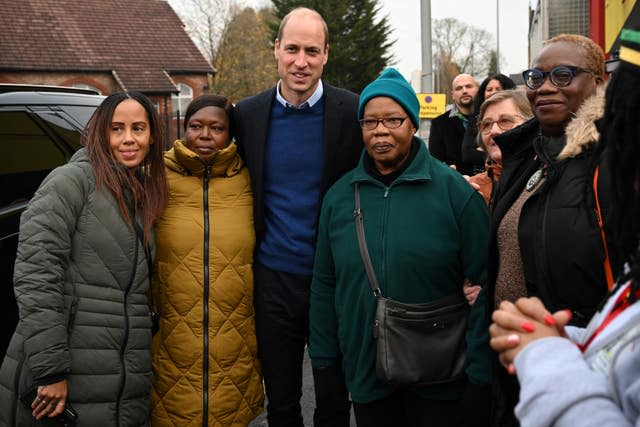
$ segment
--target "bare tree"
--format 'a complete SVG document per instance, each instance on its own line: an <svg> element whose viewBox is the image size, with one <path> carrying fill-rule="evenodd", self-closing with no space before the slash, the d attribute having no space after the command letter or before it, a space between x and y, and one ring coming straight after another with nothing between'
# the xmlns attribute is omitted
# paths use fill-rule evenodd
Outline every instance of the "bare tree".
<svg viewBox="0 0 640 427"><path fill-rule="evenodd" d="M451 82L455 75L461 73L468 73L480 80L487 76L490 70L492 54L495 59L495 52L492 37L488 31L471 26L454 18L434 19L433 35L434 53L434 63L439 65L436 71L438 84L437 91L444 93L449 97L451 89Z"/></svg>
<svg viewBox="0 0 640 427"><path fill-rule="evenodd" d="M231 21L238 12L237 0L168 0L169 3L179 16L184 24L186 30L208 60L213 64L217 56L219 47Z"/></svg>

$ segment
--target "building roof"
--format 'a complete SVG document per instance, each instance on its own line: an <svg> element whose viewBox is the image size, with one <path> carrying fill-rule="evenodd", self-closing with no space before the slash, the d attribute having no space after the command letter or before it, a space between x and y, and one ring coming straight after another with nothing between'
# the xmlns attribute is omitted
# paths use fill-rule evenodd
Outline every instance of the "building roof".
<svg viewBox="0 0 640 427"><path fill-rule="evenodd" d="M165 0L21 0L11 2L11 7L4 8L0 16L0 70L9 71L101 71L111 73L124 90L136 90L146 92L176 92L176 87L170 76L172 73L206 74L215 71L189 37L177 15Z"/></svg>

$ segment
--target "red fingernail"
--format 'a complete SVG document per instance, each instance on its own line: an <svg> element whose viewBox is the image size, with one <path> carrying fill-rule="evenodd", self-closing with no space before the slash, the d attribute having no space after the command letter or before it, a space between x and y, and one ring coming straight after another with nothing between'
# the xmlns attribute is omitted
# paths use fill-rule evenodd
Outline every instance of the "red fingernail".
<svg viewBox="0 0 640 427"><path fill-rule="evenodd" d="M535 331L535 326L531 323L527 321L526 321L521 324L521 328L525 331L530 333Z"/></svg>
<svg viewBox="0 0 640 427"><path fill-rule="evenodd" d="M565 312L567 313L568 319L568 321L569 319L570 321L573 316L573 314L572 310L568 309L566 309Z"/></svg>
<svg viewBox="0 0 640 427"><path fill-rule="evenodd" d="M543 319L546 325L547 324L549 326L553 326L555 325L555 321L554 317L550 314L546 313L548 314L545 314Z"/></svg>
<svg viewBox="0 0 640 427"><path fill-rule="evenodd" d="M508 373L511 375L515 375L516 372L515 367L513 364L510 364L507 369Z"/></svg>
<svg viewBox="0 0 640 427"><path fill-rule="evenodd" d="M519 342L519 336L516 334L511 334L507 336L507 342L510 344L518 344Z"/></svg>

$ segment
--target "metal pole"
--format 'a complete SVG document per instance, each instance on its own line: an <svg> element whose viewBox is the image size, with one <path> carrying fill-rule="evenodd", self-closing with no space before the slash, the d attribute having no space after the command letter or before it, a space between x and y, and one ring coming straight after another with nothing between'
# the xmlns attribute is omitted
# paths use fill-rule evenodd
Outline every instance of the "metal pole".
<svg viewBox="0 0 640 427"><path fill-rule="evenodd" d="M500 73L500 41L499 20L500 22L499 15L499 0L496 0L496 44L497 42L496 51L496 69L497 73Z"/></svg>
<svg viewBox="0 0 640 427"><path fill-rule="evenodd" d="M433 91L433 78L432 55L431 21L431 5L430 0L421 0L421 29L422 51L421 91L424 93L429 93Z"/></svg>

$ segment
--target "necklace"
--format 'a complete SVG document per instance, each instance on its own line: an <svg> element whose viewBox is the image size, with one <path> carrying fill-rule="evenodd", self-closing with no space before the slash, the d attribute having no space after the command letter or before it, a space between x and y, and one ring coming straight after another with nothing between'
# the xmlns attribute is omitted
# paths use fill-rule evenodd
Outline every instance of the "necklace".
<svg viewBox="0 0 640 427"><path fill-rule="evenodd" d="M533 191L540 182L543 176L543 168L541 168L534 172L527 182L526 185L525 190L529 192Z"/></svg>

